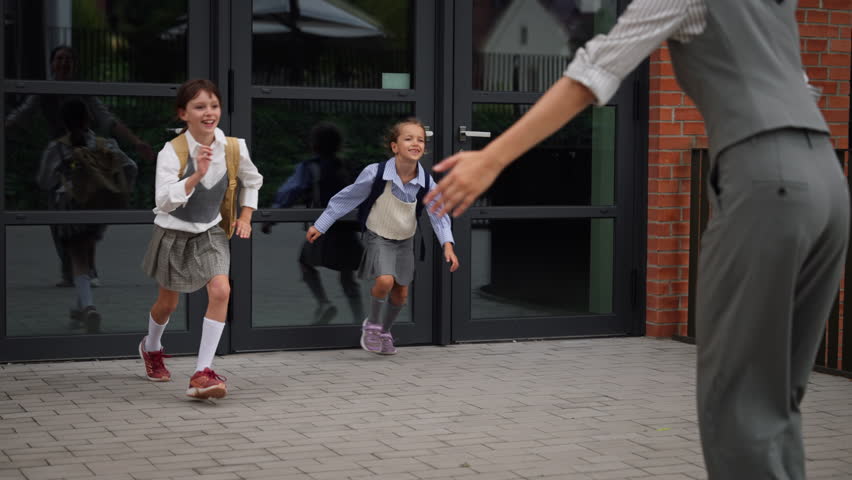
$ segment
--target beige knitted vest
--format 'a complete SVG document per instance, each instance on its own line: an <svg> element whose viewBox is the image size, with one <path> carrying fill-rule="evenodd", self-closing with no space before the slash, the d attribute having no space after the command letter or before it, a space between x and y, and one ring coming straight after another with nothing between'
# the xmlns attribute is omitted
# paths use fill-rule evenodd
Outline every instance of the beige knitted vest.
<svg viewBox="0 0 852 480"><path fill-rule="evenodd" d="M387 181L384 191L376 200L366 221L366 227L373 232L384 238L395 240L403 240L414 236L416 229L416 202L407 203L394 196L391 190L391 181Z"/></svg>

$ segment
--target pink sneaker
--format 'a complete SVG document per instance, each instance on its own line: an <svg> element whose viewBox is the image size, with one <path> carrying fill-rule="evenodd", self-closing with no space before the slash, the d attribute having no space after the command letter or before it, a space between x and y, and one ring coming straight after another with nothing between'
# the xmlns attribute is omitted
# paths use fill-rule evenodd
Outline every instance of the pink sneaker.
<svg viewBox="0 0 852 480"><path fill-rule="evenodd" d="M143 361L145 366L147 378L151 381L160 382L170 381L170 371L165 367L163 359L172 357L164 354L164 348L158 351L148 352L144 350L145 336L140 343L138 348L140 357Z"/></svg>
<svg viewBox="0 0 852 480"><path fill-rule="evenodd" d="M379 354L382 354L382 342L380 335L382 330L382 326L369 323L367 318L365 319L362 325L362 333L360 342L362 349L368 352Z"/></svg>
<svg viewBox="0 0 852 480"><path fill-rule="evenodd" d="M227 393L227 388L225 383L226 378L217 374L211 368L206 368L202 371L198 371L191 377L189 387L186 392L186 395L195 398L203 399L212 398L223 398Z"/></svg>
<svg viewBox="0 0 852 480"><path fill-rule="evenodd" d="M393 343L393 338L390 332L380 333L381 346L381 350L379 353L383 355L394 355L398 352Z"/></svg>

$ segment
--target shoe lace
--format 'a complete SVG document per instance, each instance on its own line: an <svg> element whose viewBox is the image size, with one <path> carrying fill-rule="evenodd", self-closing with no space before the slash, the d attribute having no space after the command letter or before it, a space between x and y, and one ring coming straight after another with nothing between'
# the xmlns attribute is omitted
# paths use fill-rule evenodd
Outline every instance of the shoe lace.
<svg viewBox="0 0 852 480"><path fill-rule="evenodd" d="M165 354L163 350L159 350L161 351L146 352L151 362L152 368L157 369L164 368L163 358L172 358L172 356Z"/></svg>
<svg viewBox="0 0 852 480"><path fill-rule="evenodd" d="M220 381L225 382L227 381L227 378L223 376L217 374L211 369L207 368L201 373L211 379Z"/></svg>

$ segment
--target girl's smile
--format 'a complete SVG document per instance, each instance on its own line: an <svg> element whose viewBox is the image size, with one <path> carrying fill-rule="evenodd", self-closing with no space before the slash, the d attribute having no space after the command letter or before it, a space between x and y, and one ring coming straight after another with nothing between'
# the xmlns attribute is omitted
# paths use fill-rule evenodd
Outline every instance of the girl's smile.
<svg viewBox="0 0 852 480"><path fill-rule="evenodd" d="M221 113L220 103L218 98L205 90L202 90L191 100L187 104L186 109L179 110L179 117L186 123L188 131L198 141L204 144L212 143L214 133L219 121Z"/></svg>
<svg viewBox="0 0 852 480"><path fill-rule="evenodd" d="M391 147L394 154L402 160L406 160L416 162L422 157L425 151L425 132L423 128L416 124L406 124L401 126L399 134L395 142L391 142Z"/></svg>

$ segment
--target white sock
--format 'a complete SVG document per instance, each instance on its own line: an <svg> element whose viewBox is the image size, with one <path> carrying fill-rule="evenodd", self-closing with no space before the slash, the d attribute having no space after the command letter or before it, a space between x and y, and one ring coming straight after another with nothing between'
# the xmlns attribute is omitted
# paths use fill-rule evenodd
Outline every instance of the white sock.
<svg viewBox="0 0 852 480"><path fill-rule="evenodd" d="M158 351L162 349L161 340L162 335L168 323L168 317L165 323L161 325L156 323L149 312L149 318L148 333L144 347L144 350L148 352Z"/></svg>
<svg viewBox="0 0 852 480"><path fill-rule="evenodd" d="M206 317L204 319L201 341L197 361L196 372L212 367L212 363L225 323L210 319Z"/></svg>

